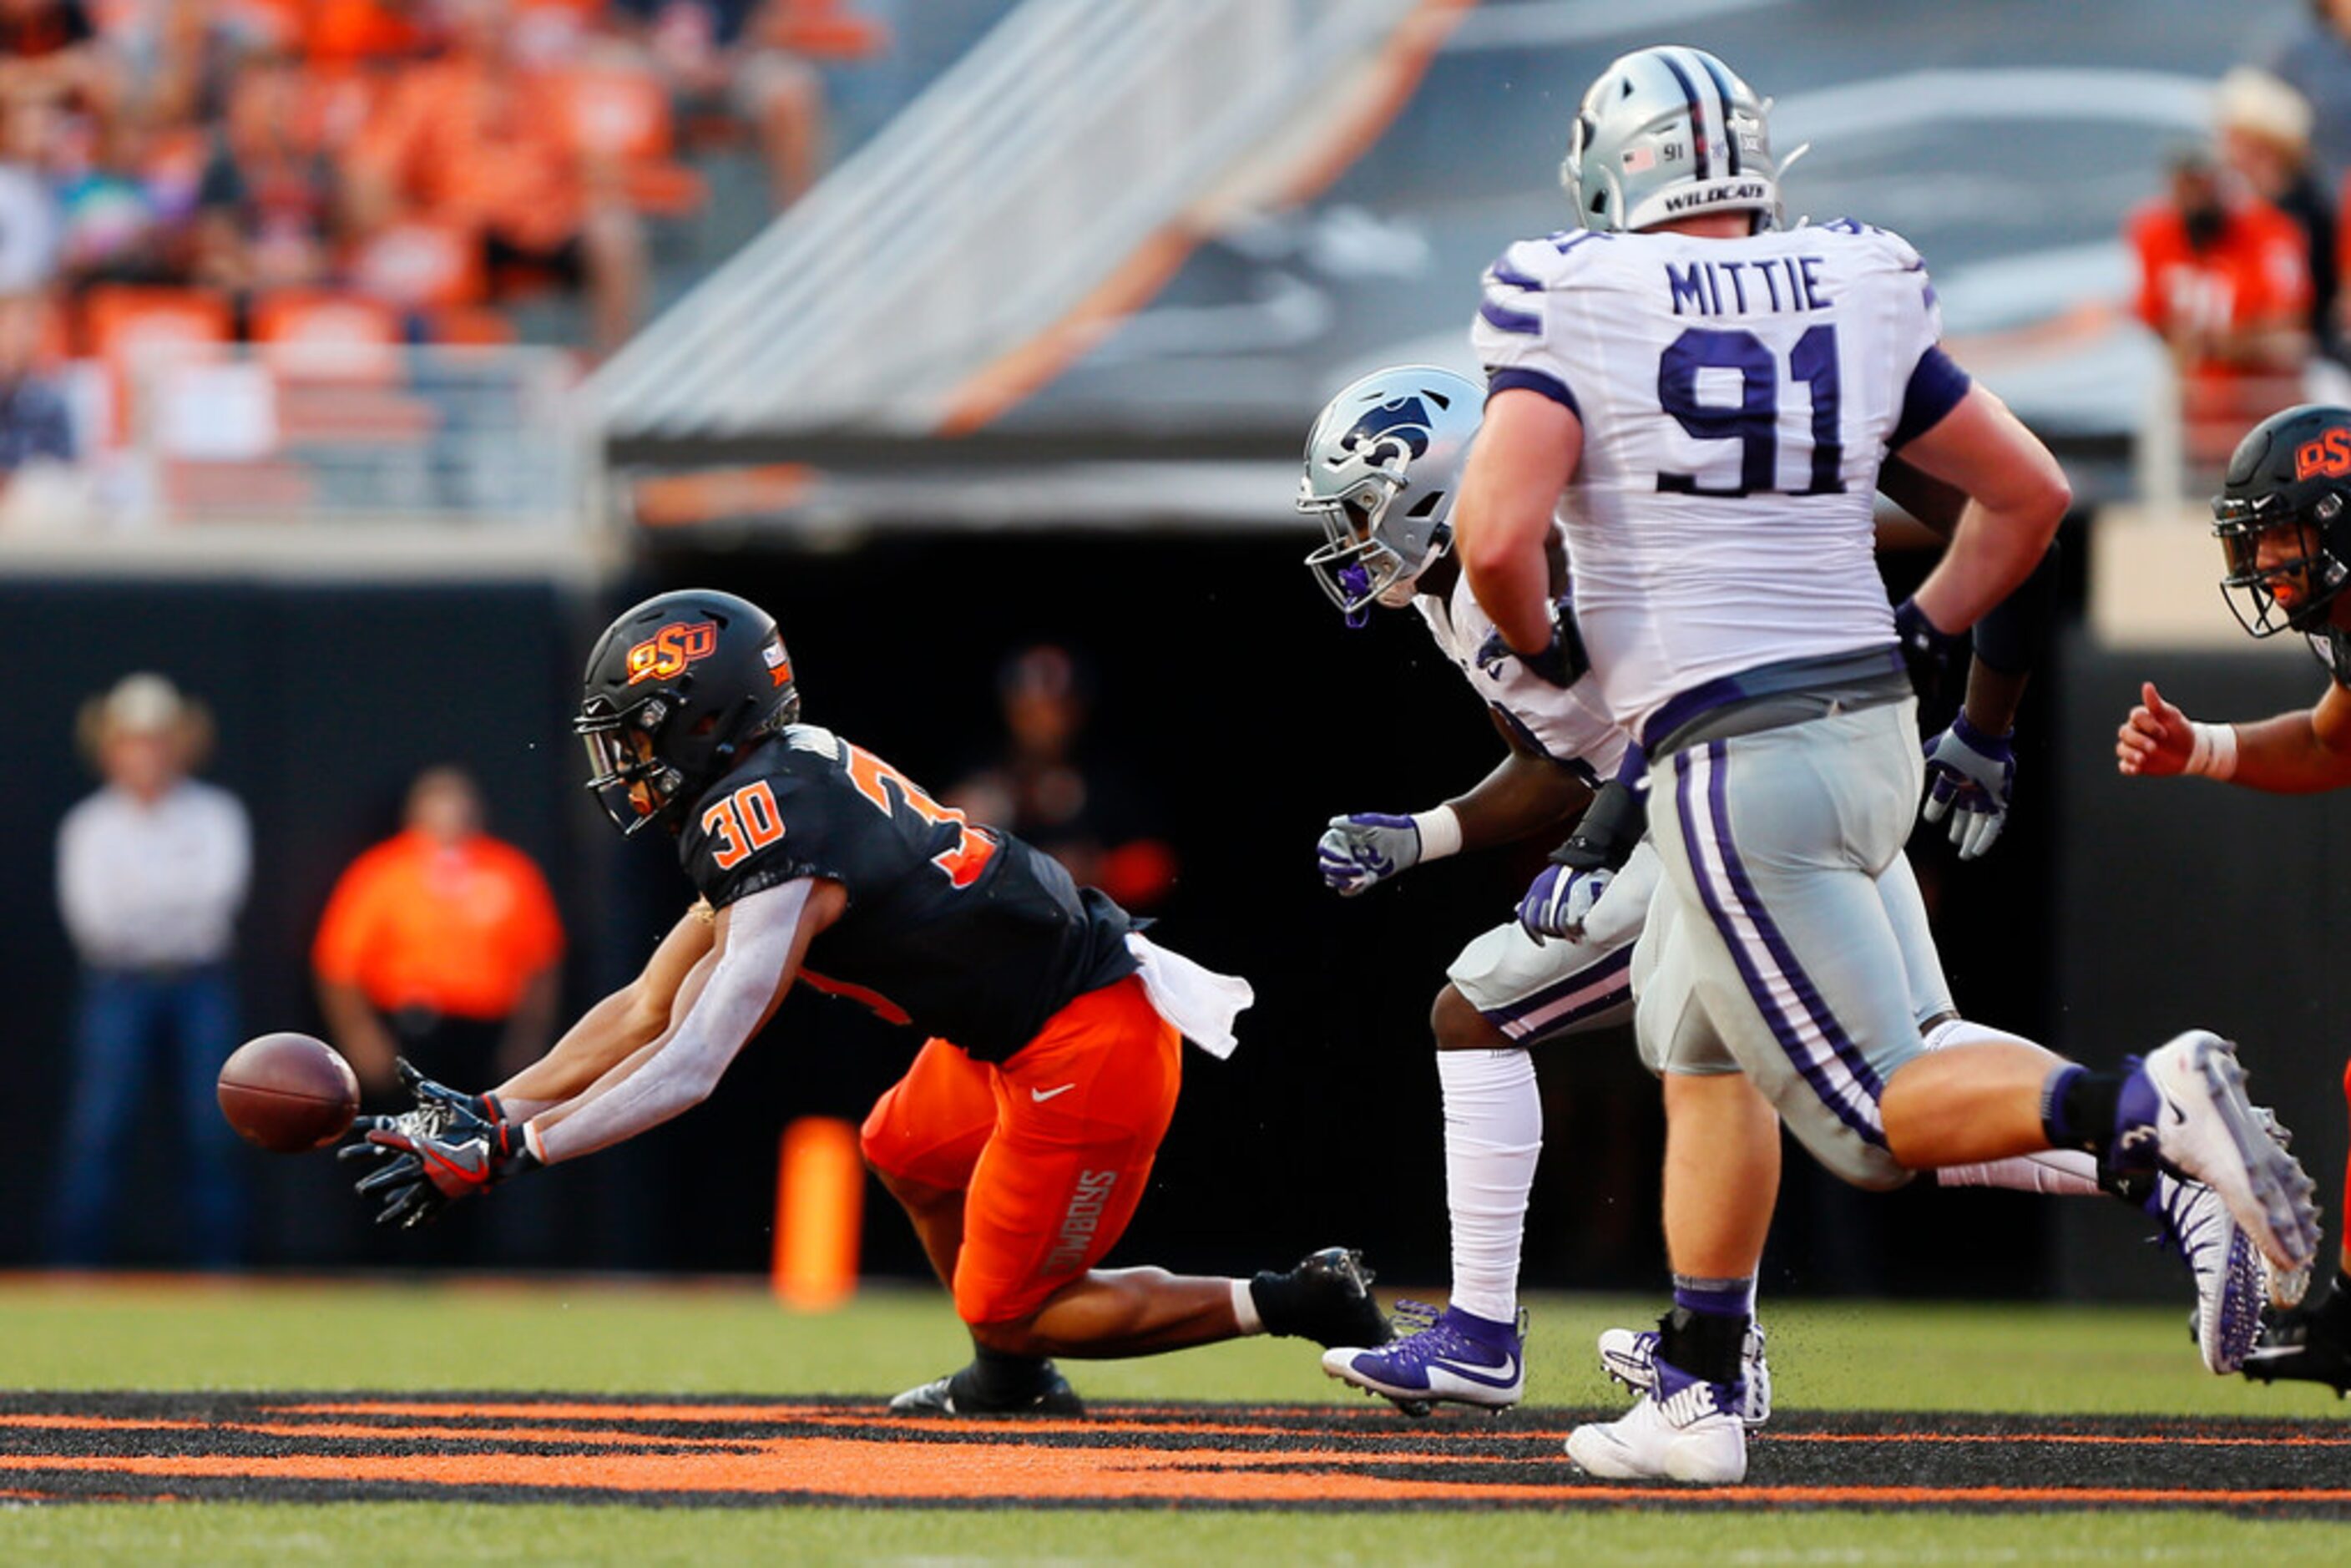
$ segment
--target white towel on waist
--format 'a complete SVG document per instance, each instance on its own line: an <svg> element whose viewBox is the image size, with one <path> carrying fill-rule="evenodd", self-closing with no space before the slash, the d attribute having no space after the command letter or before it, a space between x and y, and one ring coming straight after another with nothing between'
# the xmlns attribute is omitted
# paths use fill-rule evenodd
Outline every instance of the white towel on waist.
<svg viewBox="0 0 2351 1568"><path fill-rule="evenodd" d="M1254 1002L1253 988L1242 977L1217 973L1178 953L1156 945L1138 933L1130 933L1124 940L1138 964L1138 972L1152 1005L1187 1039L1219 1060L1230 1057L1238 1043L1232 1030L1236 1016Z"/></svg>

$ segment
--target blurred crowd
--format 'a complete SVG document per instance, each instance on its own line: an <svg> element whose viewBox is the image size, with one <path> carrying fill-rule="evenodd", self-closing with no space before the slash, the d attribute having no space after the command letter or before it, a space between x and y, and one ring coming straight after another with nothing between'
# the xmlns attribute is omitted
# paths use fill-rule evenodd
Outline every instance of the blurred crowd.
<svg viewBox="0 0 2351 1568"><path fill-rule="evenodd" d="M2312 397L2339 400L2351 392L2351 334L2341 281L2351 262L2346 179L2351 179L2351 0L2311 0L2306 12L2277 37L2256 42L2252 59L2228 71L2215 89L2211 136L2173 150L2164 191L2132 214L2126 227L2139 273L2135 312L2163 339L2179 378L2187 456L2208 469L2221 465L2245 430L2273 412Z"/></svg>
<svg viewBox="0 0 2351 1568"><path fill-rule="evenodd" d="M40 308L31 350L96 350L144 308L213 313L227 335L265 340L298 329L287 318L328 297L392 313L410 340L498 340L509 332L491 308L531 289L569 289L585 297L593 345L610 348L635 323L644 290L644 219L690 211L705 194L683 153L722 141L757 152L778 207L806 191L824 161L825 116L818 60L878 46L850 16L818 0L0 0L0 298Z"/></svg>

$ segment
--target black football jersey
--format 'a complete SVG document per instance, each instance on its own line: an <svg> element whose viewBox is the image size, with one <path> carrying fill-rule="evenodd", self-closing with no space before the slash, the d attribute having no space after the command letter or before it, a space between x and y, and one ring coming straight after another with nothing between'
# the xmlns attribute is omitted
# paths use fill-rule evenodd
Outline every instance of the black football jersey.
<svg viewBox="0 0 2351 1568"><path fill-rule="evenodd" d="M837 881L848 891L846 910L810 946L799 978L818 989L855 998L885 1019L947 1039L977 1059L999 1062L1021 1048L1070 999L1134 972L1126 912L1096 889L1079 890L1060 863L1010 834L967 822L883 761L821 727L797 724L757 748L697 801L680 839L685 872L715 909L787 881L813 876Z"/></svg>

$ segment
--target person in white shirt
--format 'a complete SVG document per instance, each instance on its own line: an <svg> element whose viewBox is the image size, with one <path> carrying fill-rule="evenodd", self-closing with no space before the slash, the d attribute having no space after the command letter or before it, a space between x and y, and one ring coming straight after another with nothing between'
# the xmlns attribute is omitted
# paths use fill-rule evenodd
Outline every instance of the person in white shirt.
<svg viewBox="0 0 2351 1568"><path fill-rule="evenodd" d="M231 964L235 919L246 895L250 866L249 827L244 808L229 791L188 777L209 744L209 718L162 674L132 674L83 708L80 737L106 783L67 813L58 834L59 910L81 965L81 997L72 1040L71 1090L57 1190L49 1218L49 1255L56 1263L84 1267L106 1260L117 1176L147 1083L161 1070L191 1145L185 1166L186 1230L194 1262L222 1268L236 1261L241 1219L231 1133L214 1105L216 1073L237 1040L237 1009Z"/></svg>

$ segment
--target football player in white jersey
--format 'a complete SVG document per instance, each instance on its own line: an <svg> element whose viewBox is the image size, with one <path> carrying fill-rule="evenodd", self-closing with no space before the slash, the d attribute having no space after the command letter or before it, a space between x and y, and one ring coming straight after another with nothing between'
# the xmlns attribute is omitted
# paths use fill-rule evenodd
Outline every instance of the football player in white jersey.
<svg viewBox="0 0 2351 1568"><path fill-rule="evenodd" d="M1562 175L1583 229L1512 246L1489 271L1475 338L1490 393L1453 519L1464 572L1504 639L1537 674L1571 674L1586 662L1648 758L1660 881L1635 956L1636 1033L1645 1059L1664 1073L1668 1120L1665 1217L1676 1303L1661 1323L1651 1387L1622 1420L1576 1428L1569 1457L1594 1474L1724 1483L1746 1474L1740 1369L1779 1151L1771 1109L1838 1176L1869 1188L1898 1186L1917 1171L2075 1147L2122 1168L2163 1166L2211 1185L2280 1272L2306 1267L2317 1243L2311 1181L2246 1103L2231 1044L2193 1030L2112 1071L2095 1072L2019 1040L1924 1049L1876 877L1899 855L1923 781L1909 664L1948 664L1965 632L2030 575L2071 500L2048 451L1939 350L1939 314L1921 260L1899 236L1854 223L1782 231L1765 102L1710 54L1671 46L1624 56L1584 95ZM1890 451L1971 497L1948 552L1912 598L1889 613L1872 556L1876 470ZM1543 556L1555 519L1567 528L1575 610L1554 601Z"/></svg>
<svg viewBox="0 0 2351 1568"><path fill-rule="evenodd" d="M1552 832L1569 814L1583 811L1571 845L1595 856L1563 901L1531 893L1520 915L1477 936L1453 962L1430 1013L1442 1103L1453 1256L1452 1288L1444 1312L1401 1303L1419 1329L1380 1347L1335 1347L1322 1356L1328 1373L1418 1412L1442 1402L1507 1408L1523 1393L1523 1322L1516 1294L1526 1213L1543 1123L1529 1046L1624 1022L1632 1014L1631 956L1656 878L1656 856L1643 838L1638 802L1619 779L1593 797L1592 783L1638 762L1589 677L1562 688L1502 653L1448 550L1452 506L1485 392L1475 382L1433 366L1377 371L1341 391L1317 417L1307 441L1298 507L1322 522L1326 540L1305 561L1325 594L1356 625L1376 606L1410 607L1489 710L1509 747L1505 760L1465 795L1413 815L1359 812L1332 819L1317 847L1322 877L1341 896L1353 896L1430 860ZM2262 1286L2253 1245L2210 1187L2161 1176L2107 1180L2086 1154L2061 1151L1938 1172L1944 1184L2088 1196L2109 1190L2156 1216L2198 1285L2198 1343L2210 1371L2236 1371L2259 1328ZM1978 654L1965 716L1927 748L1948 787L1927 797L1929 820L1952 808L1962 853L1995 837L2013 776L2004 747L2038 641L2029 631L2011 632L2006 666ZM1919 1030L1934 1047L1992 1034L1957 1017L1907 858L1896 856L1879 883L1900 941ZM1897 464L1886 474L1888 490L1939 532L1957 521L1957 505L1941 488ZM1656 1333L1614 1330L1603 1339L1604 1367L1639 1386L1652 1378ZM1751 1427L1769 1417L1769 1377L1760 1325L1747 1340L1743 1417ZM1564 559L1553 559L1550 591L1565 597Z"/></svg>

